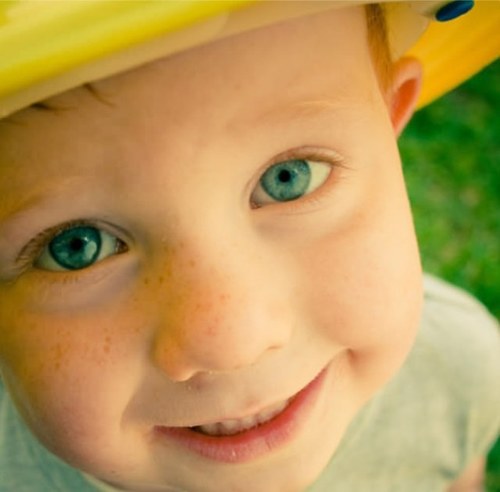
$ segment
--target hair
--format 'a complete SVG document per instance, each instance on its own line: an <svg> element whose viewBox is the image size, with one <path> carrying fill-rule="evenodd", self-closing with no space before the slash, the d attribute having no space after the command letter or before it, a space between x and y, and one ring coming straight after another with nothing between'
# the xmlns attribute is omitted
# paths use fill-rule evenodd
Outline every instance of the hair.
<svg viewBox="0 0 500 492"><path fill-rule="evenodd" d="M392 70L393 62L391 56L388 38L386 17L383 7L379 4L367 4L365 8L367 26L368 40L371 53L371 57L376 71L381 88L384 92L389 88L392 77Z"/></svg>

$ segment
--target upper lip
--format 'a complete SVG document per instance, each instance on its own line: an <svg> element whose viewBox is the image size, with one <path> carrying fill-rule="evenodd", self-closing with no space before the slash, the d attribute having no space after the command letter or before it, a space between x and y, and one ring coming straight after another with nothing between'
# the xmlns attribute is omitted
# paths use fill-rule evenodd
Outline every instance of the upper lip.
<svg viewBox="0 0 500 492"><path fill-rule="evenodd" d="M301 386L288 394L272 400L263 398L259 400L261 403L253 405L241 411L233 411L223 412L222 415L215 417L209 417L201 419L190 419L185 422L180 422L168 425L160 425L160 427L196 427L213 424L236 420L242 420L256 416L275 406L279 405L284 402L290 402L294 397L314 380L321 371L318 372L304 380Z"/></svg>

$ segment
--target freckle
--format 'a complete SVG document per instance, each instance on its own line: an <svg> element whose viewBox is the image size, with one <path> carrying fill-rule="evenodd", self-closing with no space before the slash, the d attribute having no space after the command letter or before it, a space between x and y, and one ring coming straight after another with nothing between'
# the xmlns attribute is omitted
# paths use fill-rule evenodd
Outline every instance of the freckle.
<svg viewBox="0 0 500 492"><path fill-rule="evenodd" d="M106 336L104 345L103 346L103 350L105 353L109 353L110 349L110 346L111 340L110 336Z"/></svg>
<svg viewBox="0 0 500 492"><path fill-rule="evenodd" d="M64 351L60 344L56 344L52 352L53 352L53 365L55 369L59 369L61 365L61 361L63 357L64 353Z"/></svg>
<svg viewBox="0 0 500 492"><path fill-rule="evenodd" d="M194 267L196 264L195 260L189 260L189 266Z"/></svg>
<svg viewBox="0 0 500 492"><path fill-rule="evenodd" d="M164 277L163 276L159 276L158 281L160 285L163 284L164 280Z"/></svg>
<svg viewBox="0 0 500 492"><path fill-rule="evenodd" d="M145 284L143 285L148 285L149 283L149 278L146 277L143 282Z"/></svg>
<svg viewBox="0 0 500 492"><path fill-rule="evenodd" d="M207 314L213 311L214 307L214 303L211 301L208 301L200 303L200 307L203 311L207 313Z"/></svg>
<svg viewBox="0 0 500 492"><path fill-rule="evenodd" d="M214 321L214 324L208 324L208 326L206 328L206 334L210 337L214 336L217 331L216 325L218 320L216 319L212 321Z"/></svg>

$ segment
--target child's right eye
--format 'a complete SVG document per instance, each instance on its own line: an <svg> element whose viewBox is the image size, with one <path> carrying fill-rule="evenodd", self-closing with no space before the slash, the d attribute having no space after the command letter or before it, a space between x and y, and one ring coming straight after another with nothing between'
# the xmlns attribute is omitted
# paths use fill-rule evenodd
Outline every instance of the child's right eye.
<svg viewBox="0 0 500 492"><path fill-rule="evenodd" d="M255 206L260 207L270 203L296 200L313 192L326 182L332 170L332 165L319 161L307 159L288 159L277 163L268 168L261 177L257 186L253 192L251 200Z"/></svg>
<svg viewBox="0 0 500 492"><path fill-rule="evenodd" d="M41 253L35 261L34 266L44 270L55 271L80 270L91 266L112 255L124 252L127 249L125 243L111 234L96 227L89 225L76 225L78 226L69 227L56 234L43 248Z"/></svg>

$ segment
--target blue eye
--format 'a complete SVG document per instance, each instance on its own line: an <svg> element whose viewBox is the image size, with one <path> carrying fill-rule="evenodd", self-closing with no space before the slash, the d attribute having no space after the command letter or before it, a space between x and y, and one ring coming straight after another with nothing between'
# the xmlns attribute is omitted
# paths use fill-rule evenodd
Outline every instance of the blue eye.
<svg viewBox="0 0 500 492"><path fill-rule="evenodd" d="M291 159L273 165L262 175L257 186L252 194L252 203L258 206L275 202L285 202L297 199L312 192L324 183L328 177L331 171L331 166L325 163L301 159Z"/></svg>
<svg viewBox="0 0 500 492"><path fill-rule="evenodd" d="M123 243L116 237L106 232L91 226L76 226L64 230L55 236L43 250L41 254L35 263L38 268L51 271L78 270L90 267L95 263L109 256L120 252L123 248Z"/></svg>

